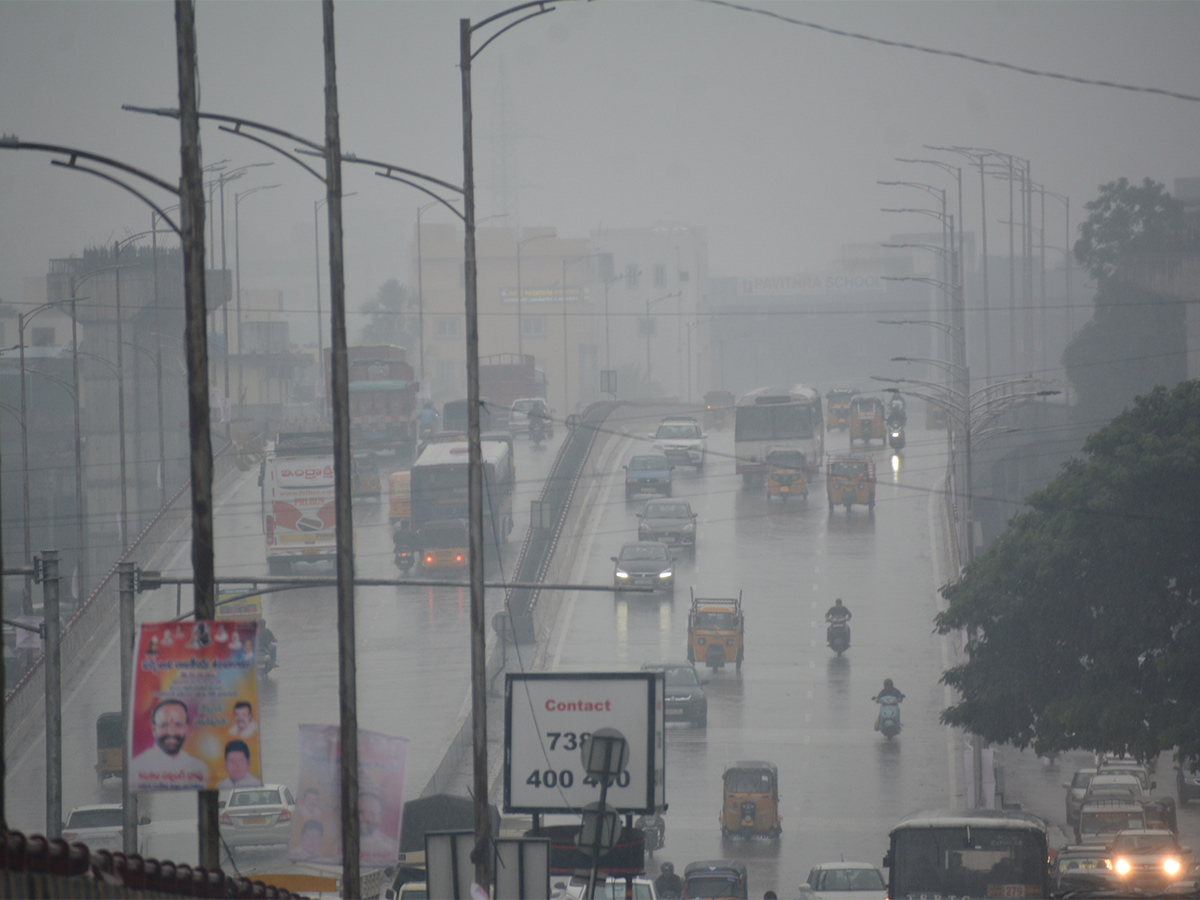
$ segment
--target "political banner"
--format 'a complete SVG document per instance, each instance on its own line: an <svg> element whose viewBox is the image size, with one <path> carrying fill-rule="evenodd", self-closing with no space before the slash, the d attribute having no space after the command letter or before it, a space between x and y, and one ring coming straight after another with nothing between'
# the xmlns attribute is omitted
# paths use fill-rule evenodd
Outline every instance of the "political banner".
<svg viewBox="0 0 1200 900"><path fill-rule="evenodd" d="M259 738L256 671L257 621L232 620L201 621L150 623L140 625L130 686L130 782L133 791L228 789L263 785Z"/></svg>
<svg viewBox="0 0 1200 900"><path fill-rule="evenodd" d="M300 725L300 769L288 859L341 865L343 859L341 826L340 729L337 725ZM408 739L358 729L359 837L359 859L361 865L384 866L395 864L398 858L404 801L404 787Z"/></svg>

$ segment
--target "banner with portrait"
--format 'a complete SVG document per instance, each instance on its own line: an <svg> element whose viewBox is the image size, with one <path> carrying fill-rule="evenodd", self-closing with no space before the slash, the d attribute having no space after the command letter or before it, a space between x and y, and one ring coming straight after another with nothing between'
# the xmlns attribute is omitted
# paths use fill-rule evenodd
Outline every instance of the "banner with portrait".
<svg viewBox="0 0 1200 900"><path fill-rule="evenodd" d="M262 786L262 761L260 753L256 669L257 621L202 620L193 622L144 623L139 628L130 683L130 730L127 738L130 751L130 781L132 791L227 789Z"/></svg>
<svg viewBox="0 0 1200 900"><path fill-rule="evenodd" d="M341 864L343 859L341 824L341 791L340 774L341 752L339 726L300 725L300 771L288 858L294 861ZM359 833L359 860L363 866L386 866L395 864L398 859L403 808L408 739L358 729Z"/></svg>

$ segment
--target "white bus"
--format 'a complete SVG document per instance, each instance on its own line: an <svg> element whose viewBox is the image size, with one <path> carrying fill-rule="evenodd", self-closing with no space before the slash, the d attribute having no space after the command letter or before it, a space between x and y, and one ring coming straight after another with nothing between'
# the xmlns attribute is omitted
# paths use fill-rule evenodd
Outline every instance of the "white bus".
<svg viewBox="0 0 1200 900"><path fill-rule="evenodd" d="M824 418L820 392L806 385L796 385L785 389L762 388L749 392L738 401L735 408L735 442L736 472L741 474L746 485L763 483L768 469L767 456L770 451L782 449L802 451L805 455L807 475L811 481L822 470L824 449Z"/></svg>
<svg viewBox="0 0 1200 900"><path fill-rule="evenodd" d="M294 562L336 561L336 501L333 468L333 440L331 431L307 433L281 433L264 459L261 472L263 526L269 572L273 575L286 574Z"/></svg>

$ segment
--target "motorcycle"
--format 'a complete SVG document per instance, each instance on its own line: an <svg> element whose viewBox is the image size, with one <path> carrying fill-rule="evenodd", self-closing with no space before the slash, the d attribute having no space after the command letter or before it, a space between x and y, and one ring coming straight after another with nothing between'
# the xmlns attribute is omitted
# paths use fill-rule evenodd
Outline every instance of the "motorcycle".
<svg viewBox="0 0 1200 900"><path fill-rule="evenodd" d="M886 695L871 698L880 705L880 709L875 728L883 734L889 741L901 732L901 728L899 704L901 699L893 695Z"/></svg>
<svg viewBox="0 0 1200 900"><path fill-rule="evenodd" d="M412 550L406 549L404 550L399 550L395 552L394 560L395 564L400 571L407 574L413 567L416 561L416 553Z"/></svg>
<svg viewBox="0 0 1200 900"><path fill-rule="evenodd" d="M892 449L898 452L904 448L906 442L904 428L904 423L896 418L891 418L888 423L888 441Z"/></svg>
<svg viewBox="0 0 1200 900"><path fill-rule="evenodd" d="M635 825L643 832L645 849L652 859L655 851L662 848L665 843L665 823L661 816L642 815L636 820Z"/></svg>
<svg viewBox="0 0 1200 900"><path fill-rule="evenodd" d="M267 674L278 666L276 659L276 645L272 642L261 647L256 662L258 675L262 676Z"/></svg>
<svg viewBox="0 0 1200 900"><path fill-rule="evenodd" d="M544 420L540 418L530 418L529 423L529 435L535 446L541 444L546 438L546 426Z"/></svg>
<svg viewBox="0 0 1200 900"><path fill-rule="evenodd" d="M828 646L840 657L850 646L850 628L848 624L844 621L833 621L830 625L827 631L827 638Z"/></svg>

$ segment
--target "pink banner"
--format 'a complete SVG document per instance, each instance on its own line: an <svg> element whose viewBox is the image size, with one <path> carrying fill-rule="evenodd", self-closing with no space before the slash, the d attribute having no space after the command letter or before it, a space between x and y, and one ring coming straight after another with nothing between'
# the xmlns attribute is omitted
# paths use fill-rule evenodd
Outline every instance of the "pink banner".
<svg viewBox="0 0 1200 900"><path fill-rule="evenodd" d="M257 621L196 621L141 624L130 687L132 697L129 735L131 788L136 791L223 789L262 786L262 761L260 756L255 658L257 638Z"/></svg>
<svg viewBox="0 0 1200 900"><path fill-rule="evenodd" d="M339 726L300 725L300 771L292 832L288 855L290 860L340 864L342 860L340 765L341 754ZM360 729L358 733L359 774L359 858L362 865L393 865L398 859L404 796L404 785L408 739Z"/></svg>

